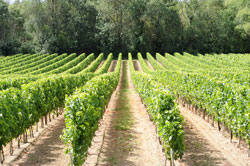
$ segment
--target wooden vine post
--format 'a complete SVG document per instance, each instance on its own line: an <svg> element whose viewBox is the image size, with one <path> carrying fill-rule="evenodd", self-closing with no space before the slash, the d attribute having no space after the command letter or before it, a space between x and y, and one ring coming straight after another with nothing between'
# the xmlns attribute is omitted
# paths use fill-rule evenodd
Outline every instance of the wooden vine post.
<svg viewBox="0 0 250 166"><path fill-rule="evenodd" d="M221 131L220 123L218 119L217 125L218 123L218 130Z"/></svg>
<svg viewBox="0 0 250 166"><path fill-rule="evenodd" d="M12 139L9 145L10 145L10 155L12 156L14 151L13 148L13 142Z"/></svg>
<svg viewBox="0 0 250 166"><path fill-rule="evenodd" d="M45 125L47 125L47 115L45 115Z"/></svg>
<svg viewBox="0 0 250 166"><path fill-rule="evenodd" d="M2 153L0 151L0 160L1 166L3 164Z"/></svg>
<svg viewBox="0 0 250 166"><path fill-rule="evenodd" d="M203 109L202 108L203 116L204 121L205 120L206 114L205 110Z"/></svg>
<svg viewBox="0 0 250 166"><path fill-rule="evenodd" d="M43 116L41 119L41 128L44 128Z"/></svg>
<svg viewBox="0 0 250 166"><path fill-rule="evenodd" d="M21 137L20 135L18 138L18 149L20 149L20 145Z"/></svg>
<svg viewBox="0 0 250 166"><path fill-rule="evenodd" d="M58 107L56 115L58 118L59 115L59 111L60 107L59 109Z"/></svg>
<svg viewBox="0 0 250 166"><path fill-rule="evenodd" d="M239 132L238 137L238 146L240 149L241 143L241 137Z"/></svg>
<svg viewBox="0 0 250 166"><path fill-rule="evenodd" d="M49 111L49 122L51 122L51 115Z"/></svg>
<svg viewBox="0 0 250 166"><path fill-rule="evenodd" d="M170 166L175 166L174 161L174 156L172 148L171 147L170 152L171 157Z"/></svg>
<svg viewBox="0 0 250 166"><path fill-rule="evenodd" d="M2 165L5 159L4 155L4 151L2 150L1 149L0 156L0 162Z"/></svg>
<svg viewBox="0 0 250 166"><path fill-rule="evenodd" d="M32 125L29 129L30 134L30 138L33 138L34 137L33 133L33 129Z"/></svg>
<svg viewBox="0 0 250 166"><path fill-rule="evenodd" d="M26 130L23 134L23 143L27 143L27 137L26 134L27 136Z"/></svg>
<svg viewBox="0 0 250 166"><path fill-rule="evenodd" d="M212 125L214 128L214 117L212 115Z"/></svg>
<svg viewBox="0 0 250 166"><path fill-rule="evenodd" d="M233 133L231 129L230 131L230 143L232 143L233 135Z"/></svg>
<svg viewBox="0 0 250 166"><path fill-rule="evenodd" d="M74 166L73 161L73 155L70 151L70 166Z"/></svg>
<svg viewBox="0 0 250 166"><path fill-rule="evenodd" d="M61 109L61 116L63 114L64 110L63 106Z"/></svg>

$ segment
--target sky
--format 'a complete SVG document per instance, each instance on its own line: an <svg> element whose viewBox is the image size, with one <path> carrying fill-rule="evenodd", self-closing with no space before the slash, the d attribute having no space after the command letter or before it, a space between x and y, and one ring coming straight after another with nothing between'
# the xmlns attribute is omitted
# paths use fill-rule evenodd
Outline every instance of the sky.
<svg viewBox="0 0 250 166"><path fill-rule="evenodd" d="M10 3L11 4L15 2L15 0L5 0L5 1Z"/></svg>

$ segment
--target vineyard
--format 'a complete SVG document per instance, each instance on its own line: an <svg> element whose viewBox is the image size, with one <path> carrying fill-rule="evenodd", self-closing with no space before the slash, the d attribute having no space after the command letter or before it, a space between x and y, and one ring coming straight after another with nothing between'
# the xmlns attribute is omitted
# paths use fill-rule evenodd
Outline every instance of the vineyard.
<svg viewBox="0 0 250 166"><path fill-rule="evenodd" d="M250 166L250 54L217 54L193 55L185 52L182 54L178 53L161 55L141 54L128 54L128 60L123 60L121 52L116 60L113 54L69 54L21 54L5 57L0 57L0 160L2 165L65 165L69 164L77 166L84 165L186 165L229 165ZM44 164L38 163L38 154L31 160L28 154L22 152L13 160L8 159L16 155L15 151L20 150L43 128L49 137L54 136L53 131L45 128L54 120L56 124L60 119L64 122L58 126L64 127L55 138L59 140L63 147L57 153L67 154L67 163L62 164L56 163L56 158L53 164L49 162L49 158ZM198 137L190 139L190 131L195 132ZM214 156L205 151L213 151L218 159L213 159ZM35 140L42 140L42 132ZM194 142L198 142L194 150L191 146ZM93 156L90 149L95 149ZM34 143L34 147L42 146ZM22 151L29 151L28 147Z"/></svg>

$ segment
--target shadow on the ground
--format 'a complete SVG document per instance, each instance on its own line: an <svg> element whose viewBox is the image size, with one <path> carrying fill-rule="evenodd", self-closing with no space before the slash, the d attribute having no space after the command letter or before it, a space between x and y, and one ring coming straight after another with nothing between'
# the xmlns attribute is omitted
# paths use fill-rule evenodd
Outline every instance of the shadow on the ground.
<svg viewBox="0 0 250 166"><path fill-rule="evenodd" d="M15 165L22 166L37 166L46 165L50 166L52 162L56 161L59 157L61 155L55 152L61 151L59 152L63 151L62 141L60 140L60 136L62 133L62 131L65 126L64 119L60 119L59 125L53 125L48 128L49 132L48 131L37 140L39 142L34 142L35 146L30 148L32 149L27 152L29 154L25 155L25 156L25 158L21 158L20 162L15 163ZM24 157L24 156L23 156L20 157Z"/></svg>
<svg viewBox="0 0 250 166"><path fill-rule="evenodd" d="M133 64L136 71L140 71L139 64L137 63L139 63L137 60L133 60Z"/></svg>
<svg viewBox="0 0 250 166"><path fill-rule="evenodd" d="M139 165L127 159L131 156L136 158L136 154L132 152L139 147L137 145L133 140L136 133L130 126L130 121L132 117L129 117L129 104L128 102L129 94L127 76L127 71L128 63L125 61L123 61L122 66L122 74L120 82L120 86L118 86L118 91L114 103L115 104L112 111L116 111L111 115L111 127L106 129L106 131L104 143L104 147L102 148L101 155L98 162L98 166L116 166L114 165L121 166L134 166Z"/></svg>
<svg viewBox="0 0 250 166"><path fill-rule="evenodd" d="M218 157L213 154L217 153L216 154L220 153L218 154L222 153L216 150L212 149L211 150L211 145L209 145L205 139L200 136L189 121L184 122L186 123L184 127L185 136L184 137L184 142L186 146L186 151L184 157L181 162L184 163L185 166L217 166L222 164L222 162L224 163L226 159L220 156L224 156L222 155L218 156Z"/></svg>
<svg viewBox="0 0 250 166"><path fill-rule="evenodd" d="M117 60L113 60L108 71L110 72L114 72L117 62Z"/></svg>

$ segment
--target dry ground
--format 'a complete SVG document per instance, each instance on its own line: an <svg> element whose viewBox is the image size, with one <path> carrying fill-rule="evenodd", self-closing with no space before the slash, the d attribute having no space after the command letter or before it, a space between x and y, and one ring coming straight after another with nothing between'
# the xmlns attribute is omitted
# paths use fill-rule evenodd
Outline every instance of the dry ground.
<svg viewBox="0 0 250 166"><path fill-rule="evenodd" d="M89 155L85 164L85 166L90 166L94 165L103 166L153 166L163 166L165 161L164 154L161 150L161 147L157 139L155 128L150 120L146 110L135 90L130 77L127 61L124 60L120 82L110 101L109 106L105 113L99 129L93 141L93 145L89 151Z"/></svg>
<svg viewBox="0 0 250 166"><path fill-rule="evenodd" d="M69 157L65 155L64 150L64 145L60 138L60 136L62 133L62 129L65 127L64 116L61 116L61 117L52 123L49 127L36 141L32 143L32 146L23 153L19 158L19 159L9 165L16 166L66 166L69 162Z"/></svg>
<svg viewBox="0 0 250 166"><path fill-rule="evenodd" d="M127 61L123 61L123 65L120 82L113 94L103 118L99 124L99 128L92 142L92 145L88 152L88 157L85 163L85 166L161 166L165 165L165 159L164 154L161 150L162 148L158 141L154 124L150 120L146 109L142 103L140 98L136 92L131 79ZM223 134L200 117L196 115L185 107L180 106L181 113L184 117L185 121L185 137L186 151L182 160L176 162L176 166L250 166L250 160L247 156L246 148L237 148L235 144L230 143L228 138L224 137ZM45 131L21 157L10 165L16 166L51 166L63 166L69 164L69 157L65 155L63 150L64 146L59 137L62 133L62 130L65 126L63 116L51 124L49 129ZM137 60L133 62L137 71L142 71L140 64ZM117 61L113 61L108 72L114 71Z"/></svg>

